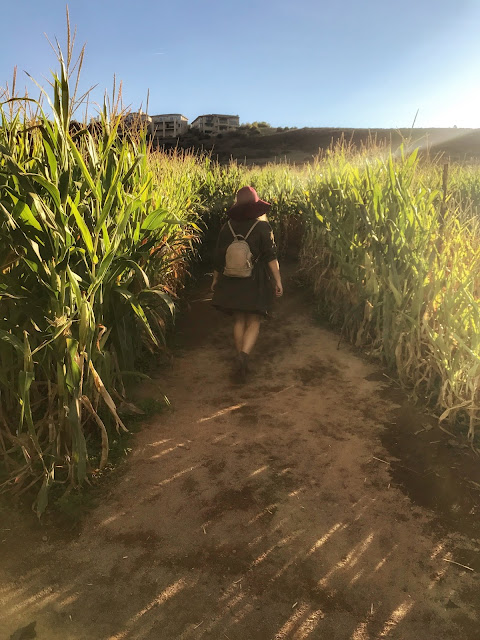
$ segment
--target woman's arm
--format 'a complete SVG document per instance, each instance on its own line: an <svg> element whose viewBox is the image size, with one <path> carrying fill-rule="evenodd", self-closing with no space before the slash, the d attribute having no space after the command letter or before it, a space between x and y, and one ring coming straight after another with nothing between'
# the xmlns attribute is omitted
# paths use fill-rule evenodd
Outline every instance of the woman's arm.
<svg viewBox="0 0 480 640"><path fill-rule="evenodd" d="M211 291L214 292L216 286L218 281L219 275L219 271L215 270L214 269L213 275L213 279L211 285Z"/></svg>
<svg viewBox="0 0 480 640"><path fill-rule="evenodd" d="M275 292L277 297L281 297L283 294L283 287L280 272L279 264L277 258L277 251L272 228L266 220L267 225L262 225L261 246L262 253L265 258L275 283Z"/></svg>
<svg viewBox="0 0 480 640"><path fill-rule="evenodd" d="M283 294L283 287L280 272L278 260L274 259L267 263L271 272L275 282L275 292L277 297L281 297Z"/></svg>

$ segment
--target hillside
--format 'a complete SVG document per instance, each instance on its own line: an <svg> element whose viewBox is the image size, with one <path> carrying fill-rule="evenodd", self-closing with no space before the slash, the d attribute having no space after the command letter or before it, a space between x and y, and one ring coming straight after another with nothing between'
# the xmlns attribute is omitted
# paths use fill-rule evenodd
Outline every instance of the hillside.
<svg viewBox="0 0 480 640"><path fill-rule="evenodd" d="M259 135L242 135L236 132L224 134L220 137L199 137L190 134L178 141L180 147L211 151L222 163L232 158L248 164L264 164L271 161L282 160L299 164L310 162L319 150L324 150L342 138L357 146L368 144L372 140L390 145L395 149L405 140L411 139L410 145L414 147L419 146L432 156L443 154L451 160L460 161L480 158L480 129L461 129L457 128L433 129L352 129L330 128L304 128L278 132L272 128ZM165 148L172 148L176 143L167 142Z"/></svg>

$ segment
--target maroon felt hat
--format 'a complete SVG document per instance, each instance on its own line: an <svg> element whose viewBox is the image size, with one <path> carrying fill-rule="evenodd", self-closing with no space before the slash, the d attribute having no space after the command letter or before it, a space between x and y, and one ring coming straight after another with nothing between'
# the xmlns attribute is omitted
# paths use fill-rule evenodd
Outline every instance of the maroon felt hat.
<svg viewBox="0 0 480 640"><path fill-rule="evenodd" d="M271 204L260 199L255 189L250 186L243 187L237 192L235 204L227 211L227 215L233 220L250 219L254 219L258 218L267 212L270 208Z"/></svg>

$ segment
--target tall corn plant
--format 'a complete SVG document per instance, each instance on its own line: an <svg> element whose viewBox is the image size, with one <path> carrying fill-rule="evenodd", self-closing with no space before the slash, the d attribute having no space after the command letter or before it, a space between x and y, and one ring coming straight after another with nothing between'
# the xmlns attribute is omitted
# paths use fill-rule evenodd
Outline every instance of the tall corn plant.
<svg viewBox="0 0 480 640"><path fill-rule="evenodd" d="M443 195L439 171L432 165L427 172L418 165L417 154L381 157L350 158L339 149L312 168L306 196L310 219L302 256L302 264L333 321L341 325L346 336L358 346L366 346L373 352L381 355L390 366L395 367L404 382L413 386L418 396L430 399L437 407L442 419L454 418L462 412L469 417L468 435L472 440L479 417L480 328L479 281L479 223L469 218ZM449 205L445 217L442 203Z"/></svg>
<svg viewBox="0 0 480 640"><path fill-rule="evenodd" d="M290 245L299 244L303 233L303 224L305 208L304 186L305 178L305 172L293 166L285 164L270 164L259 170L250 170L247 175L250 183L256 188L261 198L266 200L273 205L268 215L269 220L273 227L277 246L281 255L285 254Z"/></svg>
<svg viewBox="0 0 480 640"><path fill-rule="evenodd" d="M274 229L277 245L282 254L286 251L289 240L293 237L297 241L303 230L302 226L304 197L303 190L304 176L294 167L283 164L272 164L262 168L243 166L232 160L228 165L221 165L212 161L208 156L198 156L196 160L196 178L199 183L199 191L204 211L202 217L207 233L204 243L211 253L219 231L225 220L225 212L234 202L237 190L246 185L252 185L258 192L259 196L273 204L268 217Z"/></svg>
<svg viewBox="0 0 480 640"><path fill-rule="evenodd" d="M106 466L112 429L126 430L114 403L122 394L122 372L133 369L140 334L144 343L154 348L163 340L166 314L173 312L172 294L179 261L186 261L192 229L185 217L173 216L159 204L160 197L147 162L145 137L141 132L137 139L118 135L122 117L103 108L98 135L85 128L71 135L70 124L76 97L70 93L71 47L69 42L67 62L58 48L59 72L52 75L52 97L45 95L50 115L38 104L38 119L30 123L18 108L13 115L7 104L0 106L0 340L0 471L3 477L2 488L23 491L36 484L39 488L35 506L39 514L46 508L49 488L57 481L79 486L93 468ZM92 458L92 441L101 440L100 460Z"/></svg>

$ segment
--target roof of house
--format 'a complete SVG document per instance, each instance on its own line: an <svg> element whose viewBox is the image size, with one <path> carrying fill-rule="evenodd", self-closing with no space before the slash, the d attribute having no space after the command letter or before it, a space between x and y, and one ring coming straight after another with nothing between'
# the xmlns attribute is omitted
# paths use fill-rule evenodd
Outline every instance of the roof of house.
<svg viewBox="0 0 480 640"><path fill-rule="evenodd" d="M208 117L220 117L235 118L239 118L239 116L238 115L228 114L203 114L199 116L192 121L192 124L201 118Z"/></svg>
<svg viewBox="0 0 480 640"><path fill-rule="evenodd" d="M147 121L151 120L151 116L143 112L128 112L124 117L125 120L140 119L147 120Z"/></svg>
<svg viewBox="0 0 480 640"><path fill-rule="evenodd" d="M171 113L169 114L157 114L152 116L152 118L159 117L164 117L179 116L188 120L188 118L182 114L178 113Z"/></svg>

